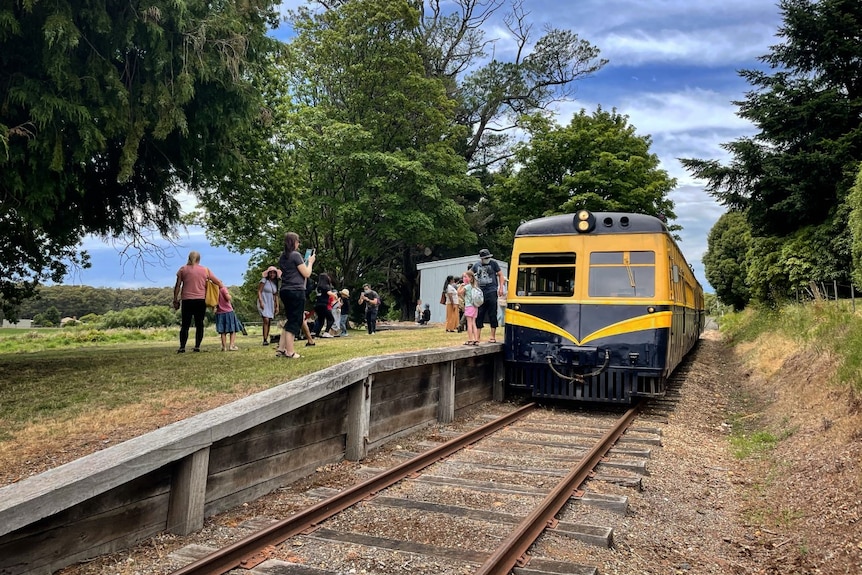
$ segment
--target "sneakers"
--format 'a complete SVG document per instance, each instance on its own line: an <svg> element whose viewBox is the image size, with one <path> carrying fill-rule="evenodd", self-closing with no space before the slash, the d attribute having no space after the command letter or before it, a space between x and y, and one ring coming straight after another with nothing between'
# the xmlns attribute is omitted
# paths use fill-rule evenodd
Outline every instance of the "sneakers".
<svg viewBox="0 0 862 575"><path fill-rule="evenodd" d="M330 338L334 337L331 333L327 332L323 332L319 337L324 338Z"/></svg>

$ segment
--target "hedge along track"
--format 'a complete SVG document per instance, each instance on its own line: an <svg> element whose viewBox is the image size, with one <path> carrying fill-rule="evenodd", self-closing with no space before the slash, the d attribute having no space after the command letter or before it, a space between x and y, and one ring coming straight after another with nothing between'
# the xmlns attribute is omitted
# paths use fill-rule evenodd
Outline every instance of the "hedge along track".
<svg viewBox="0 0 862 575"><path fill-rule="evenodd" d="M372 501L379 495L380 505L398 506L397 498L381 492L399 482L446 482L444 478L419 473L433 464L465 466L450 459L453 455L472 446L479 452L487 441L499 441L502 430L522 420L537 407L531 404L422 453L400 464L325 499L283 520L278 521L230 545L203 557L176 571L173 575L223 574L233 569L252 569L267 560L283 554L276 548L308 545L295 541L284 546L280 544L301 535L317 540L373 546L377 540L374 536L344 534L324 527L322 523L363 501ZM568 472L557 470L550 472L554 477L564 476L550 491L546 491L541 503L530 511L517 514L522 520L509 529L507 536L497 538L498 546L480 551L458 548L444 548L418 543L393 541L393 529L386 533L386 548L400 550L404 555L430 553L450 562L456 561L472 565L469 572L485 574L507 574L515 569L529 573L596 573L595 568L571 565L571 570L543 571L541 566L550 562L532 561L526 551L545 530L558 524L555 517L586 480L635 418L639 409L636 405L611 425L601 424L604 434L588 449L578 448L579 460ZM495 512L483 512L450 505L427 504L429 508L462 517L493 516ZM346 572L344 567L313 568L310 564L295 572L336 573ZM421 505L414 496L399 504L406 508L419 509ZM464 479L452 482L467 489L475 482ZM501 450L499 442L496 447L486 448L486 454ZM525 469L518 473L535 473ZM288 569L277 572L293 573Z"/></svg>

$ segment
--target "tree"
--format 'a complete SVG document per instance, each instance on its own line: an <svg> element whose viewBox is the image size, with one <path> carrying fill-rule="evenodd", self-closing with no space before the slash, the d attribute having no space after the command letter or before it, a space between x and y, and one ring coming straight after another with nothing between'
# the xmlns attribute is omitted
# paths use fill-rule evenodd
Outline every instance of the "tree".
<svg viewBox="0 0 862 575"><path fill-rule="evenodd" d="M459 200L467 211L465 218L479 239L477 246L464 243L450 253L442 246L435 246L431 251L436 255L460 255L466 251L475 251L478 244L492 248L499 254L511 249L512 232L498 221L493 199L488 196L495 173L512 155L516 137L532 115L546 113L552 103L573 98L578 81L588 78L608 62L599 57L599 49L569 30L549 28L536 40L521 0L514 0L509 5L511 9L502 19L513 43L511 52L498 51L497 41L486 36L487 23L506 3L500 0L457 0L445 3L438 0L417 1L422 17L418 33L421 39L423 61L430 77L441 78L449 96L458 103L453 123L464 128L468 137L459 148L474 174L484 185L477 194L464 196ZM493 50L493 57L488 57L489 48ZM512 54L506 60L500 54Z"/></svg>
<svg viewBox="0 0 862 575"><path fill-rule="evenodd" d="M575 82L588 77L605 65L607 60L599 58L599 49L570 31L550 28L534 42L532 26L529 22L521 0L512 1L510 11L502 20L514 43L512 59L487 58L487 49L494 41L487 39L483 26L505 4L499 0L457 0L445 3L439 0L415 1L423 15L417 33L421 40L423 62L429 76L443 80L448 96L459 103L454 122L467 130L469 135L461 151L474 171L494 165L511 155L512 135L523 118L548 108L551 103L573 97Z"/></svg>
<svg viewBox="0 0 862 575"><path fill-rule="evenodd" d="M852 266L851 277L855 286L862 286L862 166L860 166L855 182L848 197L848 205L850 209L849 222L849 226L852 239L851 242Z"/></svg>
<svg viewBox="0 0 862 575"><path fill-rule="evenodd" d="M723 214L709 232L707 240L707 251L703 258L706 278L715 290L716 294L722 303L732 306L735 311L743 310L750 300L750 293L747 283L747 257L752 241L749 225L744 214L740 212L728 212Z"/></svg>
<svg viewBox="0 0 862 575"><path fill-rule="evenodd" d="M735 103L740 107L739 115L753 122L759 130L756 136L722 145L733 157L727 166L713 160L683 159L683 164L694 176L707 180L707 190L730 209L745 211L754 236L766 238L795 236L796 240L819 237L819 247L827 249L814 264L813 275L846 278L849 267L849 239L846 232L846 218L849 211L843 204L862 154L862 69L858 65L862 52L862 44L858 40L862 22L862 3L846 0L781 0L779 4L785 21L777 34L784 40L760 59L769 70L745 70L740 73L755 89L748 93L744 101ZM765 271L749 265L749 271L762 278L773 277ZM783 292L782 284L773 289L757 289L758 293ZM761 262L772 262L773 257L763 252Z"/></svg>
<svg viewBox="0 0 862 575"><path fill-rule="evenodd" d="M285 159L291 203L270 195L259 204L245 203L242 210L226 211L218 194L205 196L204 206L223 226L210 232L227 243L242 226L241 219L252 221L257 229L280 229L282 233L262 237L258 246L271 261L280 251L283 232L289 229L299 233L305 245L317 247L317 270L329 272L338 284L355 288L364 281L396 291L405 307L412 299L416 271L409 255L427 245L452 245L471 237L456 197L479 192L477 181L467 175L466 162L454 148L465 134L449 122L455 108L438 79L426 77L413 32L418 24L418 13L405 1L357 0L320 13L301 8L291 15L296 35L279 63L284 72L281 83L291 86L290 94L272 92L271 107L278 111L280 123L273 130Z"/></svg>
<svg viewBox="0 0 862 575"><path fill-rule="evenodd" d="M498 181L494 207L498 213L501 226L513 232L521 222L538 217L586 209L594 211L633 211L656 216L668 221L674 219L673 202L666 197L677 183L659 165L659 157L649 152L651 137L637 135L634 126L628 124L627 116L599 109L589 116L584 110L575 115L567 126L556 126L544 118L535 115L527 125L529 140L517 148L514 156Z"/></svg>
<svg viewBox="0 0 862 575"><path fill-rule="evenodd" d="M265 33L278 22L273 0L213 3L202 0L152 3L148 5L60 0L56 2L4 2L0 11L0 305L8 310L45 280L60 281L68 268L64 260L87 266L86 256L78 257L75 250L85 233L124 238L134 246L146 246L147 229L171 238L181 215L176 193L216 185L231 171L235 139L260 112L259 97L249 84L250 71L262 63L275 42Z"/></svg>
<svg viewBox="0 0 862 575"><path fill-rule="evenodd" d="M515 53L509 61L487 58L484 25L504 4L498 0L419 1L329 0L315 3L322 9L299 8L289 18L296 35L270 69L254 79L268 103L265 130L273 147L243 148L239 154L252 176L233 176L231 184L203 198L210 239L252 253L252 268L263 268L278 256L283 231L293 229L319 248L318 268L351 285L360 278L393 291L404 313L409 317L417 292L416 262L476 250L476 233L487 234L494 217L483 187L494 179L488 167L511 154L511 134L524 114L544 110L551 102L570 96L575 82L603 66L596 49L569 32L549 30L535 44L519 1L505 21L515 39Z"/></svg>

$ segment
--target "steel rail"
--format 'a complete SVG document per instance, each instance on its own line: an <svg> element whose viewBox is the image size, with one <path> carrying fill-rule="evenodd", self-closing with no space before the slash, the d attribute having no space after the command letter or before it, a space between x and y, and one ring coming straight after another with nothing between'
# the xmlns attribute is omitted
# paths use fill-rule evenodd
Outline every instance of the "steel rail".
<svg viewBox="0 0 862 575"><path fill-rule="evenodd" d="M641 403L627 411L615 424L579 462L565 478L555 487L535 510L516 527L479 569L475 571L475 575L508 575L515 566L523 566L528 562L527 551L547 527L555 522L555 516L578 488L582 484L608 451L624 432L639 412Z"/></svg>
<svg viewBox="0 0 862 575"><path fill-rule="evenodd" d="M242 539L173 572L173 575L220 575L232 569L243 566L261 554L268 547L276 545L330 517L410 475L472 444L523 417L537 406L534 402L502 417L419 455L387 471L349 488L311 507Z"/></svg>

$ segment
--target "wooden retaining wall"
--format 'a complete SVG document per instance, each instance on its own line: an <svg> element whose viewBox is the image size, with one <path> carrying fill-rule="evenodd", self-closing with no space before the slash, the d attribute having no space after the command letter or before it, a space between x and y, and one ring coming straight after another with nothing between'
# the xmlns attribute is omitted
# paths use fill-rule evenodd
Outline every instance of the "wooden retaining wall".
<svg viewBox="0 0 862 575"><path fill-rule="evenodd" d="M452 422L458 410L488 399L503 400L503 378L501 345L466 346L351 360L152 432L0 489L0 575L48 574L79 561L122 550L165 530L184 535L201 528L205 517L230 509L313 473L317 467L344 459L361 460L372 448L433 422Z"/></svg>

